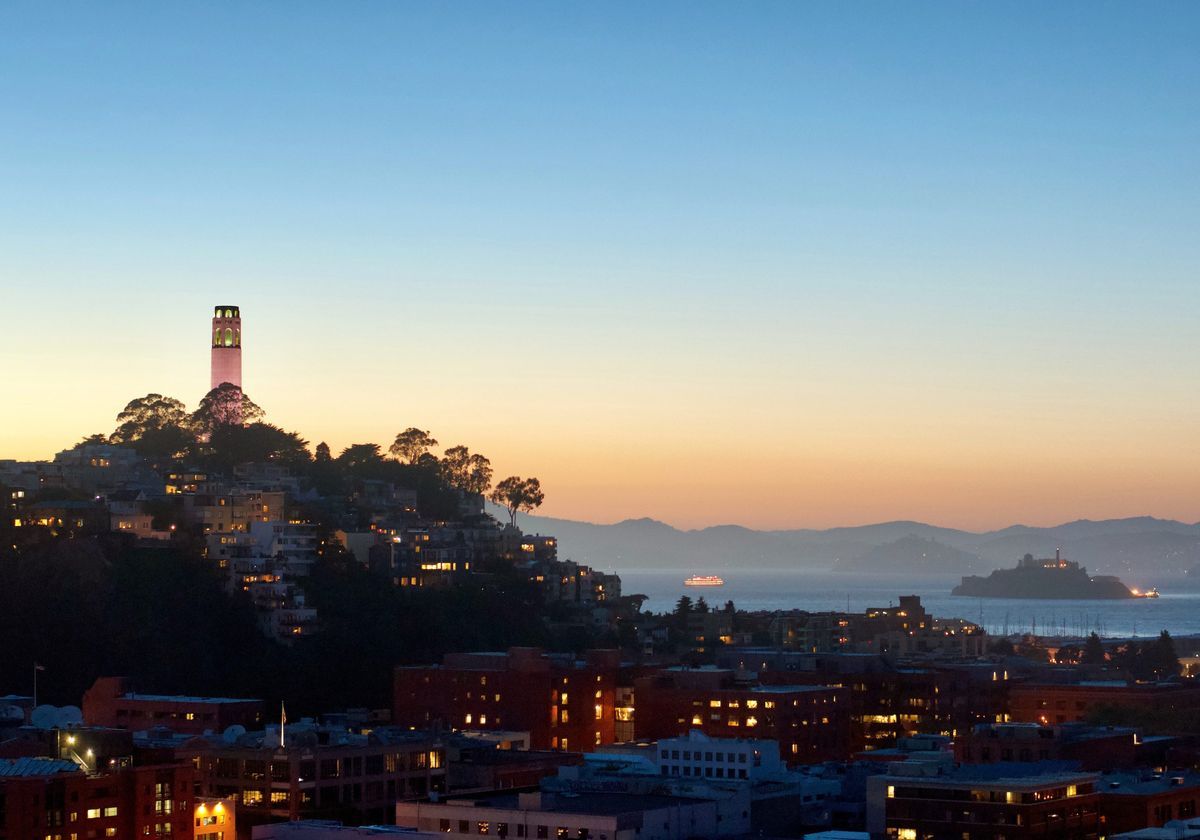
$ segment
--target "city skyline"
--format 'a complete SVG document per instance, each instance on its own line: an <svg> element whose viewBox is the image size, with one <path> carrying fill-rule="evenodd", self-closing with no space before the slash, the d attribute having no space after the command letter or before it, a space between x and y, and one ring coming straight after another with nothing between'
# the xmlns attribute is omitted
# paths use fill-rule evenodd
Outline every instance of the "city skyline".
<svg viewBox="0 0 1200 840"><path fill-rule="evenodd" d="M1051 8L871 7L871 13L765 4L753 18L716 6L527 7L508 15L481 5L460 19L415 6L343 17L316 5L105 10L24 5L0 10L4 45L0 165L10 199L0 206L0 268L8 314L0 377L7 399L0 458L47 458L90 433L111 431L124 402L154 390L196 405L207 385L212 307L231 301L245 320L245 389L272 422L336 449L367 440L385 445L408 425L490 456L499 474L538 475L548 495L538 514L602 522L647 515L685 528L728 523L770 528L835 526L905 518L974 529L1147 514L1195 522L1200 478L1193 314L1200 306L1196 148L1199 11L1183 3L1141 9L1065 4Z"/></svg>

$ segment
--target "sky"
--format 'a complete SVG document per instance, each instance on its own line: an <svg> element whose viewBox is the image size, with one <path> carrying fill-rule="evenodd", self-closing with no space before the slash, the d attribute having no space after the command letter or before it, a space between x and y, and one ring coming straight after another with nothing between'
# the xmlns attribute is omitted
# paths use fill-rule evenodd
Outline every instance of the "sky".
<svg viewBox="0 0 1200 840"><path fill-rule="evenodd" d="M215 304L238 304L243 316L244 388L275 423L333 447L389 440L409 425L490 456L499 475L537 475L548 493L542 514L604 522L648 515L685 528L732 522L760 528L821 527L907 518L974 529L1137 514L1200 520L1200 407L1196 317L1200 303L1200 11L1197 3L641 3L298 3L8 3L0 11L0 458L47 458L92 432L108 432L126 401L152 391L196 403L208 387L209 321Z"/></svg>

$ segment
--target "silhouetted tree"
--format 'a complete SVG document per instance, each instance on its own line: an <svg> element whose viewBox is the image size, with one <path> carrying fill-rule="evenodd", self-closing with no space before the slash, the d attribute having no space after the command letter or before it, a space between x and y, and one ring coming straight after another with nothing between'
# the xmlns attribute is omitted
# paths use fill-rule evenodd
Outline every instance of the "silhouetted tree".
<svg viewBox="0 0 1200 840"><path fill-rule="evenodd" d="M703 596L700 596L695 605L695 611L701 613L705 613L709 612L709 606Z"/></svg>
<svg viewBox="0 0 1200 840"><path fill-rule="evenodd" d="M337 462L340 467L349 472L361 472L365 469L379 467L383 462L380 445L371 443L353 444L345 448L338 456Z"/></svg>
<svg viewBox="0 0 1200 840"><path fill-rule="evenodd" d="M259 422L244 426L236 424L223 424L213 429L209 442L213 463L226 467L244 463L258 463L273 462L282 464L293 470L298 470L309 464L308 442L295 433L286 431L271 424Z"/></svg>
<svg viewBox="0 0 1200 840"><path fill-rule="evenodd" d="M409 464L417 464L423 455L427 454L433 447L438 445L438 441L430 436L430 432L411 427L397 434L395 440L389 449L389 453L394 457Z"/></svg>
<svg viewBox="0 0 1200 840"><path fill-rule="evenodd" d="M1082 664L1101 665L1106 664L1107 659L1104 647L1100 638L1097 633L1093 631L1086 641L1081 660Z"/></svg>
<svg viewBox="0 0 1200 840"><path fill-rule="evenodd" d="M188 450L196 441L190 429L190 419L183 402L154 392L129 402L117 417L118 426L109 437L109 443L131 445L139 454L149 458L168 458L175 457Z"/></svg>
<svg viewBox="0 0 1200 840"><path fill-rule="evenodd" d="M236 385L226 382L207 393L191 416L192 427L200 434L211 435L217 428L227 425L246 425L257 422L265 415L264 411L256 404Z"/></svg>
<svg viewBox="0 0 1200 840"><path fill-rule="evenodd" d="M489 498L494 502L506 508L510 517L510 523L515 526L515 518L518 511L530 512L540 506L543 502L545 497L540 485L540 481L536 478L523 479L516 476L511 476L499 482L493 490Z"/></svg>
<svg viewBox="0 0 1200 840"><path fill-rule="evenodd" d="M315 462L328 462L332 460L330 448L327 443L321 441L316 447L314 457Z"/></svg>
<svg viewBox="0 0 1200 840"><path fill-rule="evenodd" d="M468 493L480 495L485 494L490 486L493 472L489 459L479 454L471 454L466 446L460 445L446 449L440 463L443 478L450 486Z"/></svg>
<svg viewBox="0 0 1200 840"><path fill-rule="evenodd" d="M1160 680L1179 675L1181 668L1177 652L1172 638L1167 630L1163 629L1157 639L1149 645L1146 652L1154 678Z"/></svg>

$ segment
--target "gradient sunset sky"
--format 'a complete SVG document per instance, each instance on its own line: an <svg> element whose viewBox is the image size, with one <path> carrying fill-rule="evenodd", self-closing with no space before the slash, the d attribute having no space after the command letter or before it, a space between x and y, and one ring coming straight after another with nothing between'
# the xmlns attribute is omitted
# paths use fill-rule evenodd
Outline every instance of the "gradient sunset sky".
<svg viewBox="0 0 1200 840"><path fill-rule="evenodd" d="M734 522L756 527L818 527L907 518L971 528L1143 514L1200 520L1200 3L1163 3L91 3L17 2L0 5L0 282L5 340L0 344L0 458L47 458L91 432L108 432L125 401L154 390L195 404L208 386L208 326L214 304L238 304L244 317L244 388L274 422L338 449L355 441L385 443L410 424L489 455L499 472L541 477L548 515L602 521L649 515L685 527Z"/></svg>

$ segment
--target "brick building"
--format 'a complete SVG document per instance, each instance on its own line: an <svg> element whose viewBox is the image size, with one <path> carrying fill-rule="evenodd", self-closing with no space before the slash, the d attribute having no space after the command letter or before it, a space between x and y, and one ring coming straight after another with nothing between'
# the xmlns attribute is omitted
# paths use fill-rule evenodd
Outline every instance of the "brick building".
<svg viewBox="0 0 1200 840"><path fill-rule="evenodd" d="M954 743L955 759L963 764L992 764L1004 762L1061 761L1077 761L1083 769L1094 771L1133 766L1138 762L1138 748L1141 744L1140 734L1135 729L1118 727L1096 727L1083 724L1064 724L1049 726L1026 723L980 725L958 737Z"/></svg>
<svg viewBox="0 0 1200 840"><path fill-rule="evenodd" d="M281 747L278 728L231 737L190 738L177 749L176 756L190 760L197 769L197 789L203 797L236 799L239 825L246 834L254 825L279 819L332 818L361 823L389 821L395 801L445 791L446 753L440 741L424 733L382 727L363 736L336 729L302 724L288 727Z"/></svg>
<svg viewBox="0 0 1200 840"><path fill-rule="evenodd" d="M845 689L808 685L767 685L738 683L733 671L711 668L696 669L672 668L634 680L635 730L638 739L670 738L683 735L694 729L715 738L752 738L778 741L785 761L792 765L846 759L850 752L850 721L849 694Z"/></svg>
<svg viewBox="0 0 1200 840"><path fill-rule="evenodd" d="M1099 783L1101 798L1101 833L1108 835L1150 827L1160 827L1172 820L1189 820L1197 818L1197 807L1200 802L1200 773L1179 771L1166 773L1114 774L1104 776Z"/></svg>
<svg viewBox="0 0 1200 840"><path fill-rule="evenodd" d="M439 724L450 729L529 731L531 749L581 751L614 742L614 705L620 653L613 651L589 651L583 661L550 656L538 648L514 648L504 653L447 654L441 665L396 668L394 673L393 724L421 728Z"/></svg>
<svg viewBox="0 0 1200 840"><path fill-rule="evenodd" d="M892 747L900 739L927 732L956 737L980 723L1004 722L1007 714L1010 674L1003 666L981 663L929 662L917 666L901 665L880 654L844 653L815 654L752 648L724 650L717 659L726 667L755 672L760 683L775 685L823 685L844 688L849 692L852 748L854 752Z"/></svg>
<svg viewBox="0 0 1200 840"><path fill-rule="evenodd" d="M193 840L191 801L195 774L193 768L185 764L137 765L117 764L101 772L86 772L76 762L50 758L0 759L0 840L71 840L109 838L120 840L141 840L148 837Z"/></svg>
<svg viewBox="0 0 1200 840"><path fill-rule="evenodd" d="M1095 681L1069 684L1029 683L1011 686L1009 697L1011 719L1015 721L1049 724L1085 721L1089 714L1106 707L1115 707L1151 711L1166 715L1176 710L1189 710L1200 706L1200 686L1175 683L1139 684L1120 681Z"/></svg>
<svg viewBox="0 0 1200 840"><path fill-rule="evenodd" d="M872 835L901 840L1013 840L1038 837L1065 840L1093 840L1100 835L1098 775L1061 770L1052 764L990 767L980 766L957 769L909 764L893 764L888 774L868 779L868 829Z"/></svg>
<svg viewBox="0 0 1200 840"><path fill-rule="evenodd" d="M85 723L91 726L119 728L137 731L162 726L183 734L220 733L233 724L254 728L262 724L262 701L253 699L142 694L130 691L127 679L122 677L100 677L83 695L82 710Z"/></svg>

